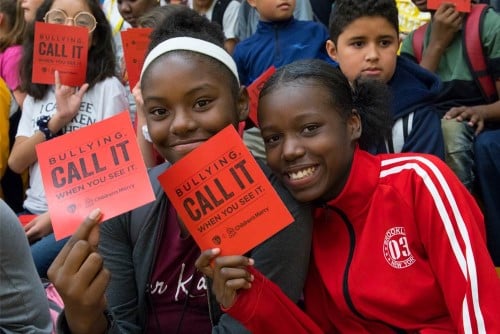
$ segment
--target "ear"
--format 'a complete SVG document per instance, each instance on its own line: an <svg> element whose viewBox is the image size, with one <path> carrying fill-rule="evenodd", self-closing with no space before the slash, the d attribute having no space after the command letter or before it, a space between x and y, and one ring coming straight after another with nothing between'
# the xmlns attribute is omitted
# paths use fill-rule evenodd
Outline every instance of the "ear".
<svg viewBox="0 0 500 334"><path fill-rule="evenodd" d="M256 0L247 0L247 2L251 7L255 8L256 6Z"/></svg>
<svg viewBox="0 0 500 334"><path fill-rule="evenodd" d="M350 136L351 141L357 141L361 137L362 131L362 124L360 116L357 110L353 109L347 121L348 131L348 133Z"/></svg>
<svg viewBox="0 0 500 334"><path fill-rule="evenodd" d="M335 44L332 40L328 39L326 43L326 50L331 59L332 59L337 62L337 48Z"/></svg>
<svg viewBox="0 0 500 334"><path fill-rule="evenodd" d="M245 86L241 86L240 89L237 104L238 111L239 121L243 121L247 119L249 112L249 96L247 90Z"/></svg>

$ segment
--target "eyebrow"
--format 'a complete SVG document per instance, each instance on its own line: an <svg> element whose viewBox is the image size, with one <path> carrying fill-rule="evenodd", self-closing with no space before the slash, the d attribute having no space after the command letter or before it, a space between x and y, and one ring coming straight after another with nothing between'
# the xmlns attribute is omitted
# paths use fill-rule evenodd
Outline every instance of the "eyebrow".
<svg viewBox="0 0 500 334"><path fill-rule="evenodd" d="M191 89L184 93L184 96L187 96L196 94L196 93L205 89L210 89L216 86L213 86L215 85L204 83L206 84L202 84ZM143 100L144 102L149 101L156 101L160 100L160 101L164 100L164 97L162 96L143 96Z"/></svg>

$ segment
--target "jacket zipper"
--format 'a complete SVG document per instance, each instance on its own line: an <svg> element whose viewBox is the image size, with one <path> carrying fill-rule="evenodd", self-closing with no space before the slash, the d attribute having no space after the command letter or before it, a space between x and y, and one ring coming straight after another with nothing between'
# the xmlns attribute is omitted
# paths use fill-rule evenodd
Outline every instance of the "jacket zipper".
<svg viewBox="0 0 500 334"><path fill-rule="evenodd" d="M325 208L333 211L339 215L346 227L348 231L350 243L348 259L347 259L343 276L343 294L347 305L351 311L357 316L362 319L366 321L373 321L375 320L370 320L363 316L355 307L350 295L349 290L349 286L348 282L350 267L352 263L356 241L356 238L353 226L346 214L340 209L329 205L325 205ZM376 321L392 329L395 333L402 334L407 333L405 330L397 328L386 323L380 321Z"/></svg>

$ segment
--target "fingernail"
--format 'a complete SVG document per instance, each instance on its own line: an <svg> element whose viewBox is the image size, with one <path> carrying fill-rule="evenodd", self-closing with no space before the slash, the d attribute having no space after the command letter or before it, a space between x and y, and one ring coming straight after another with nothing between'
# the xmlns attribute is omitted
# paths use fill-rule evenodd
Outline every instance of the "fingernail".
<svg viewBox="0 0 500 334"><path fill-rule="evenodd" d="M220 253L220 248L212 248L212 250L211 250L213 255L216 255Z"/></svg>
<svg viewBox="0 0 500 334"><path fill-rule="evenodd" d="M89 215L89 218L93 220L97 219L100 216L101 212L100 208L98 208L94 209Z"/></svg>
<svg viewBox="0 0 500 334"><path fill-rule="evenodd" d="M249 265L253 266L255 262L251 257L249 260Z"/></svg>
<svg viewBox="0 0 500 334"><path fill-rule="evenodd" d="M252 281L253 283L254 279L254 275L252 274L250 277L250 281Z"/></svg>

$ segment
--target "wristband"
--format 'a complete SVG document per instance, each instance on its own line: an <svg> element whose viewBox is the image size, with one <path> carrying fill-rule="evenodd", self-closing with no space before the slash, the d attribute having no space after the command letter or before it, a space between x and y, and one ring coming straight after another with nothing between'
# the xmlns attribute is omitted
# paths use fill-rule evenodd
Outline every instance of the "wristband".
<svg viewBox="0 0 500 334"><path fill-rule="evenodd" d="M56 134L52 133L48 127L48 124L51 118L50 116L42 116L42 117L38 119L36 123L38 127L40 132L44 134L46 140L49 140L60 135L62 135L62 129L58 132Z"/></svg>

